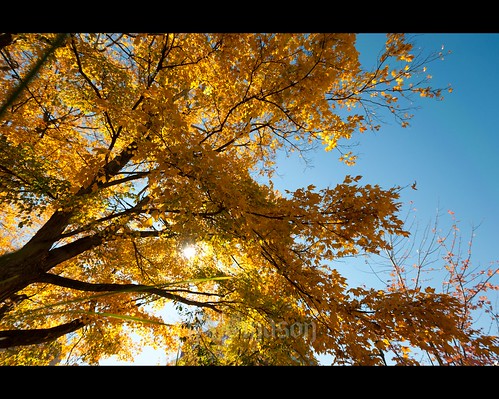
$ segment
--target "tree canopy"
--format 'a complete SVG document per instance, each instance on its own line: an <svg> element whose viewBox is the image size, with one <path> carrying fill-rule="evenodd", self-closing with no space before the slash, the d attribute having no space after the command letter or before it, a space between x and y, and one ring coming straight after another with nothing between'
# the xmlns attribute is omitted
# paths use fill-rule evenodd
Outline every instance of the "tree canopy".
<svg viewBox="0 0 499 399"><path fill-rule="evenodd" d="M397 365L419 364L408 348L418 348L443 364L489 364L498 353L497 337L463 327L463 306L458 297L422 286L393 286L384 290L350 286L334 267L335 261L361 253L377 253L393 249L392 237L409 236L399 215L399 187L386 188L362 182L362 176L348 176L336 187L304 187L293 191L277 192L271 183L277 153L284 151L303 153L318 146L338 153L339 161L351 164L356 158L347 145L352 136L382 127L381 115L392 115L404 128L409 122L412 102L423 96L440 100L443 90L431 87L425 66L441 54L413 54L413 45L401 34L390 34L373 70L365 70L359 61L355 34L314 33L218 34L185 33L57 34L0 34L0 102L0 223L0 363L5 364L95 364L110 354L129 361L146 343L180 355L175 364L265 365L270 364L317 365L317 354L331 354L335 364L384 365L389 352ZM161 315L166 305L175 309L183 320L168 324Z"/></svg>

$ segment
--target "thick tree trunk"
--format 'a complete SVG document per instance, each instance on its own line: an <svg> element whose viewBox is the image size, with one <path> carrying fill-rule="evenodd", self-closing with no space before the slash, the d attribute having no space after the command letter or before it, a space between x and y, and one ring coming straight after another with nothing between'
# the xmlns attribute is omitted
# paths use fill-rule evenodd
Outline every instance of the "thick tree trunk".
<svg viewBox="0 0 499 399"><path fill-rule="evenodd" d="M53 245L57 242L67 226L73 212L56 211L44 225L37 232L25 246L18 251L0 256L0 303L36 280L38 276L45 273L58 264L101 243L102 239L96 236L84 238L60 248L51 250ZM79 197L90 193L95 182L99 188L103 184L100 178L104 176L106 181L117 174L132 158L137 148L137 144L134 140L115 158L100 169L89 184L80 188L75 195Z"/></svg>
<svg viewBox="0 0 499 399"><path fill-rule="evenodd" d="M0 36L0 50L10 45L13 41L13 37L11 33L1 33Z"/></svg>
<svg viewBox="0 0 499 399"><path fill-rule="evenodd" d="M32 283L43 281L43 276L51 269L57 265L101 244L104 240L103 236L98 234L83 237L65 245L54 247L61 237L68 224L73 213L72 211L56 211L26 244L21 249L0 256L0 318L9 310L14 302L23 297L17 294ZM84 322L79 319L59 326L47 329L23 330L12 330L0 331L0 348L4 348L22 345L29 345L52 341L83 326ZM88 185L81 188L76 194L77 198L89 194L96 183L98 187L103 185L101 178L105 176L105 181L116 175L131 159L137 148L136 142L132 142L129 146L120 153L117 157L100 169ZM0 37L3 43L8 43L9 37Z"/></svg>
<svg viewBox="0 0 499 399"><path fill-rule="evenodd" d="M71 214L56 211L51 217L25 245L17 251L0 256L0 303L36 280L38 276L44 273L57 264L47 264L51 248L57 240L66 227Z"/></svg>
<svg viewBox="0 0 499 399"><path fill-rule="evenodd" d="M50 342L64 335L75 331L84 326L85 324L82 320L78 319L52 328L44 329L20 330L8 330L0 331L0 348L7 348L16 346L20 346L38 344L46 342Z"/></svg>
<svg viewBox="0 0 499 399"><path fill-rule="evenodd" d="M33 282L40 273L40 268L48 254L48 251L38 250L32 245L28 245L15 252L4 255L0 257L0 302L4 301Z"/></svg>

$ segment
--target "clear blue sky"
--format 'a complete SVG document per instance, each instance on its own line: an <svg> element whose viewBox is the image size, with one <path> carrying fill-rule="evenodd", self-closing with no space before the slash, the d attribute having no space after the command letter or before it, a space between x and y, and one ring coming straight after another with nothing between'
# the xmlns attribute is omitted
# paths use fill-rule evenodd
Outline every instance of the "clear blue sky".
<svg viewBox="0 0 499 399"><path fill-rule="evenodd" d="M342 180L345 174L362 175L364 184L378 184L385 188L410 185L416 180L418 190L405 189L401 193L401 202L407 204L411 201L417 210L416 214L422 226L431 221L437 213L437 207L441 210L440 226L444 231L453 224L447 210L455 211L463 237L467 241L473 225L478 226L473 245L473 259L475 264L487 265L499 259L499 168L499 34L414 34L415 48L421 47L426 51L439 51L444 45L444 53L450 50L451 54L429 64L428 69L433 87L447 87L450 83L454 92L445 94L443 101L420 98L409 127L402 128L389 118L377 133L368 131L353 138L358 144L353 150L359 155L355 166L349 167L343 166L336 161L339 153L318 151L313 158L313 167L308 167L297 159L283 159L278 170L282 177L276 179L276 188L292 188L314 184L318 187L334 185ZM359 36L357 41L362 61L367 68L373 66L375 58L381 48L385 34L365 34Z"/></svg>
<svg viewBox="0 0 499 399"><path fill-rule="evenodd" d="M297 158L284 159L279 163L278 172L280 176L275 178L276 189L292 189L313 184L320 188L334 185L342 181L345 174L363 175L362 183L378 184L384 188L409 185L417 181L417 191L408 188L402 191L401 202L407 205L411 200L417 211L416 215L422 226L432 221L437 212L437 208L441 210L440 226L444 231L453 224L447 210L452 210L459 221L464 244L468 240L472 225L479 226L475 233L472 260L475 265L489 266L490 262L499 261L499 153L499 34L479 33L428 34L413 35L416 46L428 51L450 50L451 54L428 65L428 73L433 76L432 87L453 86L453 92L445 95L443 101L420 98L409 128L402 128L387 118L379 132L366 132L353 138L359 145L353 149L358 155L357 165L351 167L341 166L336 152L316 152L312 159L313 167L308 167ZM374 67L376 56L382 48L385 36L381 34L361 34L357 39L361 60L367 68ZM348 269L352 284L367 282L372 273L360 263ZM149 351L138 360L138 364L157 364L159 355ZM105 361L100 364L117 364Z"/></svg>

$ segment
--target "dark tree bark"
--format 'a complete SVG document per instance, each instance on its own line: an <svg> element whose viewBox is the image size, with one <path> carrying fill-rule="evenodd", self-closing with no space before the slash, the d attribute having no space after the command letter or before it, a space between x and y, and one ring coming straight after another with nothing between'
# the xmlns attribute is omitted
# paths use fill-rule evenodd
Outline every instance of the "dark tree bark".
<svg viewBox="0 0 499 399"><path fill-rule="evenodd" d="M13 39L12 33L0 33L0 50L1 50L5 47L9 46L12 43Z"/></svg>
<svg viewBox="0 0 499 399"><path fill-rule="evenodd" d="M68 224L73 212L56 211L28 242L20 250L0 256L0 302L2 302L37 280L38 277L60 263L92 248L99 245L103 242L103 238L96 235L85 237L59 248L51 249L61 237ZM100 181L100 177L105 176L107 181L116 175L132 158L137 146L136 142L132 142L129 146L122 151L119 155L100 169L89 184L81 188L75 196L82 196L90 193L94 184L100 187L105 183Z"/></svg>
<svg viewBox="0 0 499 399"><path fill-rule="evenodd" d="M78 319L68 323L60 325L56 327L45 329L19 330L8 330L0 331L0 348L7 348L17 346L23 346L37 344L54 341L56 339L64 335L75 331L83 327L85 324L82 320Z"/></svg>

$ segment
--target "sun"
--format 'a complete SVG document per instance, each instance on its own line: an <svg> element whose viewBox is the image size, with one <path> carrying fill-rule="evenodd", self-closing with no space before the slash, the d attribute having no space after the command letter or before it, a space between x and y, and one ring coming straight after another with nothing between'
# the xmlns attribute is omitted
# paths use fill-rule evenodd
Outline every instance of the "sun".
<svg viewBox="0 0 499 399"><path fill-rule="evenodd" d="M184 248L182 251L184 257L188 259L190 259L194 257L196 255L197 251L196 247L192 245L189 245L185 247Z"/></svg>

